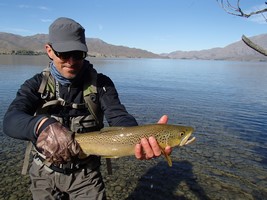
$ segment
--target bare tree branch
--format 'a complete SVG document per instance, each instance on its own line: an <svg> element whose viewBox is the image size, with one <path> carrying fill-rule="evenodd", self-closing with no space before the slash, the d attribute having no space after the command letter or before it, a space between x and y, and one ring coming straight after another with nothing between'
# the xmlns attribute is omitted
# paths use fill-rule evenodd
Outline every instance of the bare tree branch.
<svg viewBox="0 0 267 200"><path fill-rule="evenodd" d="M242 10L240 6L240 1L242 0L237 0L236 5L237 6L233 6L233 4L228 0L216 0L221 7L229 14L242 17L248 18L252 16L253 15L261 14L264 16L265 20L266 18L263 14L263 13L267 12L267 5L266 8L260 9L259 10L248 13L246 13ZM265 4L267 3L265 2L264 2Z"/></svg>
<svg viewBox="0 0 267 200"><path fill-rule="evenodd" d="M254 15L261 14L265 21L267 22L267 18L265 14L267 11L267 2L263 1L266 6L266 8L255 10L257 11L254 11L246 13L242 10L240 4L241 0L234 0L236 1L236 5L234 6L230 1L232 0L216 0L219 5L223 8L223 10L229 14L242 17L248 18ZM251 48L256 51L263 55L267 56L267 50L258 45L254 43L248 38L244 35L242 37L243 42Z"/></svg>
<svg viewBox="0 0 267 200"><path fill-rule="evenodd" d="M263 55L267 56L267 50L258 45L254 43L248 38L244 35L242 35L242 39L244 43L256 51Z"/></svg>

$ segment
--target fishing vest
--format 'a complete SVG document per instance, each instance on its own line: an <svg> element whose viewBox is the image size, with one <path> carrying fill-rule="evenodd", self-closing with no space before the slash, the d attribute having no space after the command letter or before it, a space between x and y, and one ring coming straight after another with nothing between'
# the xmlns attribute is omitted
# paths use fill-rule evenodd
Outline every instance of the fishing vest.
<svg viewBox="0 0 267 200"><path fill-rule="evenodd" d="M42 73L43 77L38 91L45 103L37 109L35 115L42 114L47 114L47 110L55 105L56 107L61 106L62 108L69 107L75 109L86 109L89 111L89 115L84 115L67 118L67 119L63 116L56 116L50 115L63 124L67 124L71 131L79 133L92 131L99 130L104 127L103 120L103 113L100 108L98 95L97 88L97 73L90 63L86 65L88 74L86 79L83 84L83 93L84 103L76 104L78 103L68 103L59 97L59 84L53 77L50 72L50 67L45 68ZM36 153L40 154L33 146L32 142L28 142L25 153L23 165L22 169L21 174L25 175L27 173L30 157L31 151L33 155ZM111 174L112 172L111 161L107 158L107 163L108 173Z"/></svg>
<svg viewBox="0 0 267 200"><path fill-rule="evenodd" d="M75 132L83 132L93 128L100 130L100 129L104 127L103 120L103 113L100 108L98 95L97 90L97 72L89 62L88 73L88 79L84 80L83 91L84 103L79 104L75 103L67 103L59 97L59 84L52 76L50 72L50 68L48 67L43 70L43 77L38 91L41 95L41 98L46 102L39 108L38 108L35 114L46 114L47 109L52 106L70 106L75 109L88 109L90 114L86 116L82 116L74 117L70 120L70 129ZM32 142L28 142L25 153L21 175L26 175L27 174L30 157L31 152L40 154L33 146ZM106 158L106 162L108 174L111 175L112 173L112 164L110 158ZM64 120L63 118L52 116L58 120L58 121L63 122Z"/></svg>
<svg viewBox="0 0 267 200"><path fill-rule="evenodd" d="M36 114L47 114L47 110L58 106L71 108L73 109L82 110L87 109L90 114L86 115L72 117L64 116L58 116L50 115L63 124L68 126L71 131L79 133L86 132L94 130L100 130L103 126L103 113L100 108L98 95L97 88L97 73L90 63L89 66L87 64L88 79L84 80L83 87L83 93L84 103L67 103L64 99L60 98L59 93L59 83L53 77L50 72L50 67L45 68L42 73L43 77L38 91L41 95L41 97L45 102L42 106L37 109Z"/></svg>

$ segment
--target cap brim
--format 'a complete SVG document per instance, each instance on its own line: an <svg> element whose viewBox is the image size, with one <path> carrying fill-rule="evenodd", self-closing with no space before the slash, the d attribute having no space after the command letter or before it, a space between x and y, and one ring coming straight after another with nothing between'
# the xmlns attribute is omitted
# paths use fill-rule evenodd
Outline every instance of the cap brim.
<svg viewBox="0 0 267 200"><path fill-rule="evenodd" d="M55 51L62 52L75 51L79 51L88 52L88 49L86 45L80 42L72 41L65 41L67 42L57 43L52 43L52 46Z"/></svg>

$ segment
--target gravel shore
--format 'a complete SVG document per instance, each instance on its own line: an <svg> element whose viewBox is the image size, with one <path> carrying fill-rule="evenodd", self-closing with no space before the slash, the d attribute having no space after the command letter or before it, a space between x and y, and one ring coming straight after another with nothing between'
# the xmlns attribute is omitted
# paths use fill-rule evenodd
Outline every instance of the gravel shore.
<svg viewBox="0 0 267 200"><path fill-rule="evenodd" d="M137 160L133 157L128 157L112 159L112 164L113 174L108 176L106 166L106 160L102 159L101 171L106 185L106 191L108 199L113 200L126 200L153 199L153 200L174 199L262 199L267 196L266 181L267 174L266 170L254 164L264 162L261 157L257 157L250 152L240 153L237 148L230 151L220 151L220 147L207 150L204 143L199 142L196 146L195 144L186 147L174 149L172 154L173 166L169 167L163 156L161 157L147 161L141 161ZM30 180L28 175L24 176L20 174L24 155L25 143L20 141L1 136L1 146L0 169L1 173L0 188L0 199L16 200L19 199L31 199L31 195L29 191ZM254 160L250 167L243 161L248 157Z"/></svg>

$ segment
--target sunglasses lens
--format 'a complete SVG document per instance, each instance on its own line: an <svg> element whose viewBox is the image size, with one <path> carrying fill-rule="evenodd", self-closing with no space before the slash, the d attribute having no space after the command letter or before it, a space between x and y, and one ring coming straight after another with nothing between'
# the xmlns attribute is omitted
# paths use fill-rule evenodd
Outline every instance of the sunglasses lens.
<svg viewBox="0 0 267 200"><path fill-rule="evenodd" d="M86 53L81 51L73 51L71 52L63 52L59 53L58 51L58 57L61 59L66 60L70 58L71 57L76 60L80 60L85 58L86 57Z"/></svg>
<svg viewBox="0 0 267 200"><path fill-rule="evenodd" d="M78 51L62 52L58 52L53 49L51 45L51 47L57 57L63 60L71 59L69 58L71 57L75 60L81 60L85 58L86 58L87 54L87 53L82 51Z"/></svg>
<svg viewBox="0 0 267 200"><path fill-rule="evenodd" d="M81 51L75 51L77 52L73 52L72 57L76 60L80 60L85 58L86 57L86 53Z"/></svg>
<svg viewBox="0 0 267 200"><path fill-rule="evenodd" d="M70 58L69 57L68 51L67 53L57 52L56 56L57 54L57 58L58 57L63 60Z"/></svg>

